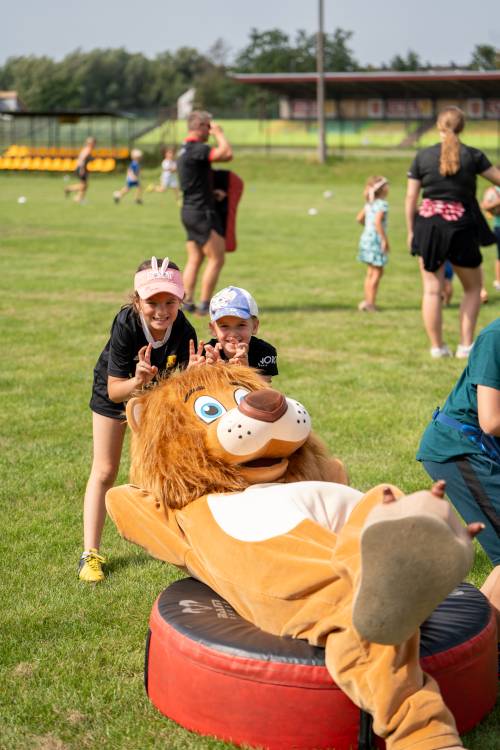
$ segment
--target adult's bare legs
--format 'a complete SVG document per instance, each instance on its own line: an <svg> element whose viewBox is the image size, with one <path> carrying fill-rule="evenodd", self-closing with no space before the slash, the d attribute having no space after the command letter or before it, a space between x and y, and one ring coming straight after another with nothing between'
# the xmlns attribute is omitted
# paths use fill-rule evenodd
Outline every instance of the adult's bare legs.
<svg viewBox="0 0 500 750"><path fill-rule="evenodd" d="M453 266L454 270L462 283L464 293L460 308L460 343L464 346L470 346L473 342L475 329L481 303L480 293L481 291L482 278L481 267L473 268L468 268L457 266Z"/></svg>
<svg viewBox="0 0 500 750"><path fill-rule="evenodd" d="M419 258L420 269L421 273L423 291L422 302L422 315L424 326L432 348L440 348L443 346L442 325L442 296L444 285L444 264L439 267L435 272L429 272L424 267L422 258Z"/></svg>
<svg viewBox="0 0 500 750"><path fill-rule="evenodd" d="M113 486L118 472L126 425L125 421L114 419L97 414L93 411L93 461L90 475L87 485L84 500L84 550L99 549L106 514L105 503L105 497L107 490Z"/></svg>
<svg viewBox="0 0 500 750"><path fill-rule="evenodd" d="M225 241L223 236L212 230L208 240L203 247L203 252L207 259L207 264L204 271L201 283L201 303L208 303L212 296L216 286L220 272L225 262Z"/></svg>
<svg viewBox="0 0 500 750"><path fill-rule="evenodd" d="M186 248L188 259L183 274L183 281L185 292L185 302L192 302L195 290L198 272L204 259L202 247L192 240L188 240L186 243Z"/></svg>

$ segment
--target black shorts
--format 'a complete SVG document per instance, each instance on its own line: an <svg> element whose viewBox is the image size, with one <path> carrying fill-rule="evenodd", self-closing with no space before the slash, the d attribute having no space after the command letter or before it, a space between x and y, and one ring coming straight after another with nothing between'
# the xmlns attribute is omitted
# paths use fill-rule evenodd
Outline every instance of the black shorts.
<svg viewBox="0 0 500 750"><path fill-rule="evenodd" d="M193 241L202 246L208 241L211 231L213 230L223 237L224 231L220 220L214 210L201 210L189 207L183 207L181 211L181 219L186 231L187 240Z"/></svg>
<svg viewBox="0 0 500 750"><path fill-rule="evenodd" d="M411 250L412 254L422 257L425 270L435 272L447 259L454 265L467 268L475 268L480 266L483 260L479 245L478 231L474 222L466 221L449 222L438 216L426 218L417 215L415 220L413 241Z"/></svg>
<svg viewBox="0 0 500 750"><path fill-rule="evenodd" d="M88 173L86 169L79 167L77 167L75 171L76 176L83 182L87 182Z"/></svg>

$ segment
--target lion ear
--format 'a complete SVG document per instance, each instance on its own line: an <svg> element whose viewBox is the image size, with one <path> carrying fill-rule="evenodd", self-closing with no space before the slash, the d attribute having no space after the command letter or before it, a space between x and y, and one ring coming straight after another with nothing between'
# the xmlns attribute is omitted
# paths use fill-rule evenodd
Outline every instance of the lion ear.
<svg viewBox="0 0 500 750"><path fill-rule="evenodd" d="M126 416L128 424L134 432L138 432L139 430L140 421L142 409L142 406L139 398L133 397L127 402L126 407Z"/></svg>

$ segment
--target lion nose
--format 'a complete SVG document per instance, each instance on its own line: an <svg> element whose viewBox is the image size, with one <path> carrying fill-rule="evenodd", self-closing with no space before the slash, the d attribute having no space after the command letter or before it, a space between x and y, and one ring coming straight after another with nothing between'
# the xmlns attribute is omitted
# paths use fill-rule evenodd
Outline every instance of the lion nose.
<svg viewBox="0 0 500 750"><path fill-rule="evenodd" d="M265 422L275 422L287 411L288 405L285 397L278 391L271 389L264 389L251 392L244 397L237 408L244 414L254 419Z"/></svg>

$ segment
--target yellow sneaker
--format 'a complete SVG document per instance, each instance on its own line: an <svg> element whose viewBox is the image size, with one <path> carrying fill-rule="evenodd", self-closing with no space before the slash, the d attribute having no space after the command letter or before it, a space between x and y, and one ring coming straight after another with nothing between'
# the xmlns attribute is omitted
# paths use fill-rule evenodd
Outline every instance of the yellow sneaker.
<svg viewBox="0 0 500 750"><path fill-rule="evenodd" d="M80 559L78 569L78 576L80 580L95 583L104 580L105 575L102 569L102 566L106 561L105 557L99 554L97 550L93 548L83 553Z"/></svg>

